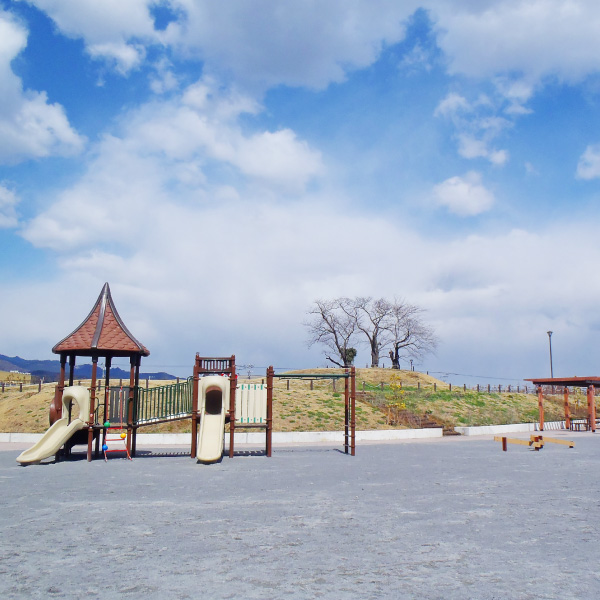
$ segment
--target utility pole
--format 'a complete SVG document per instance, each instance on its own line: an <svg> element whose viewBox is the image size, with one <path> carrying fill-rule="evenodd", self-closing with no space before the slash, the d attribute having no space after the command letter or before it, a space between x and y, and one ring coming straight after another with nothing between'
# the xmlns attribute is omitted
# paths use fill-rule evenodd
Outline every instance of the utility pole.
<svg viewBox="0 0 600 600"><path fill-rule="evenodd" d="M549 339L549 346L550 360L551 378L553 378L553 369L552 350L551 337L553 332L551 331L547 331L547 332Z"/></svg>

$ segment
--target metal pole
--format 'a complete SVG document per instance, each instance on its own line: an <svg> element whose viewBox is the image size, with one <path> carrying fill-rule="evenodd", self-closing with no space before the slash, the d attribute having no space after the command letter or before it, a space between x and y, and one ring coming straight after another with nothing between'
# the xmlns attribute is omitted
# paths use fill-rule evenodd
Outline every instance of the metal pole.
<svg viewBox="0 0 600 600"><path fill-rule="evenodd" d="M266 453L267 457L271 457L272 453L272 423L273 419L272 415L273 395L273 387L274 367L269 366L266 373L267 385L267 418L266 441Z"/></svg>
<svg viewBox="0 0 600 600"><path fill-rule="evenodd" d="M551 378L553 378L553 367L552 354L552 350L551 337L553 332L551 331L547 331L547 332L549 339L549 348L550 360Z"/></svg>

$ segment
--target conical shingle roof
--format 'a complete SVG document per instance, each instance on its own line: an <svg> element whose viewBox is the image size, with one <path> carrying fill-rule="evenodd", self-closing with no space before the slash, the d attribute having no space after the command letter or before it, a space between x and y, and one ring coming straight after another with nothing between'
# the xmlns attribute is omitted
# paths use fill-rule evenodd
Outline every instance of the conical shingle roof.
<svg viewBox="0 0 600 600"><path fill-rule="evenodd" d="M87 317L73 332L55 345L52 350L55 354L66 353L86 356L90 355L107 356L129 356L137 354L145 357L150 354L149 350L138 341L129 331L119 316L111 296L109 285L105 283L96 303Z"/></svg>

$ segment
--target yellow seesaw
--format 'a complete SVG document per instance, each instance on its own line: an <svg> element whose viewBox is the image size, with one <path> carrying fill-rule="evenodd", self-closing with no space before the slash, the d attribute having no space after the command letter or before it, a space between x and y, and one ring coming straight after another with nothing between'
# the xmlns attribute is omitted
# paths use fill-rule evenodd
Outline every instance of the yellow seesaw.
<svg viewBox="0 0 600 600"><path fill-rule="evenodd" d="M572 449L575 445L574 441L565 440L554 438L544 437L540 435L531 435L529 440L525 440L514 438L509 438L505 436L495 436L494 441L502 443L502 450L507 452L508 443L519 445L529 446L536 451L542 449L545 443L552 443L567 446Z"/></svg>

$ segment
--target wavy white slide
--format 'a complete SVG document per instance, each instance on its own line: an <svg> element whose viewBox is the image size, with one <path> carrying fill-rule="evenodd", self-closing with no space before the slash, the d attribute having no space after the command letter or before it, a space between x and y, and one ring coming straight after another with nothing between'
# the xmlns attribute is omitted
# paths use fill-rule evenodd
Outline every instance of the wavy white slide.
<svg viewBox="0 0 600 600"><path fill-rule="evenodd" d="M82 386L73 386L65 388L62 401L64 417L58 420L51 426L34 446L23 452L16 459L20 464L37 463L44 459L55 455L62 446L79 430L87 427L86 419L89 413L90 397L88 389ZM69 406L73 400L79 405L79 413L77 418L73 418L69 424L68 420Z"/></svg>
<svg viewBox="0 0 600 600"><path fill-rule="evenodd" d="M199 462L208 463L215 462L221 459L223 454L225 423L226 410L229 403L230 382L228 378L219 376L209 376L201 379L201 409L196 458Z"/></svg>

